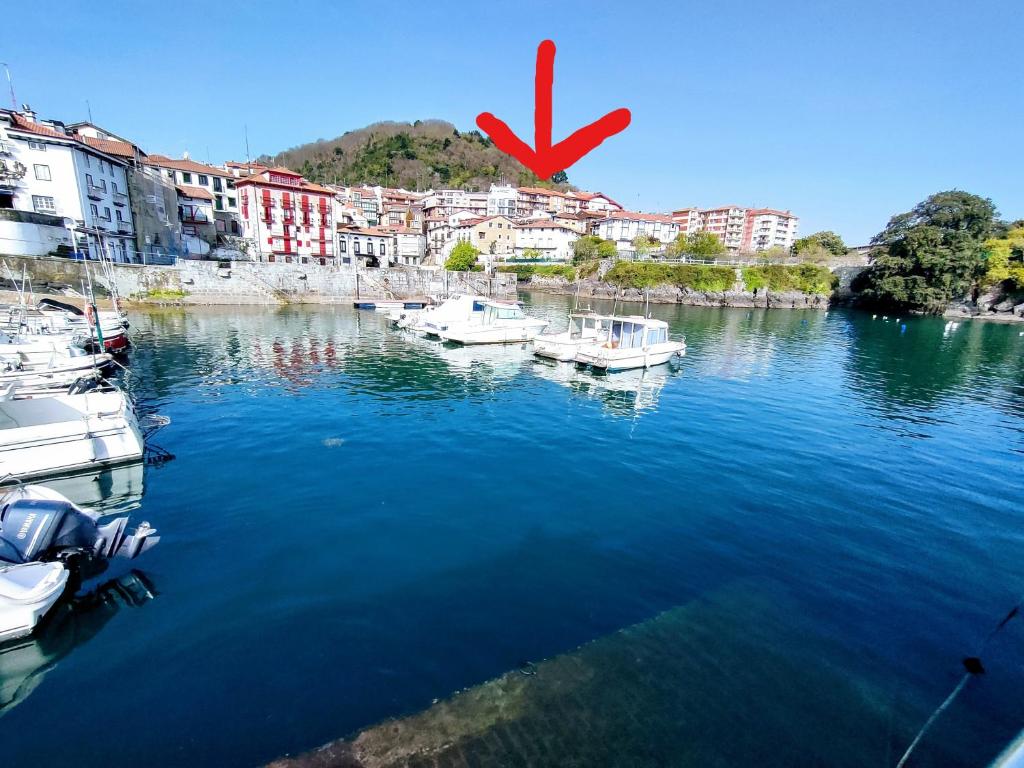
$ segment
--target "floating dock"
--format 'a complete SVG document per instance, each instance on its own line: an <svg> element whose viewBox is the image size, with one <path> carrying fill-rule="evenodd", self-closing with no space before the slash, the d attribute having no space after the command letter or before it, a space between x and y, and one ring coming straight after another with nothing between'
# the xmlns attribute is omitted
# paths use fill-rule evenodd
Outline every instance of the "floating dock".
<svg viewBox="0 0 1024 768"><path fill-rule="evenodd" d="M393 300L383 299L373 299L357 300L353 302L353 307L360 310L381 311L399 310L402 309L415 310L422 309L429 305L430 301L425 298L420 298L416 299Z"/></svg>

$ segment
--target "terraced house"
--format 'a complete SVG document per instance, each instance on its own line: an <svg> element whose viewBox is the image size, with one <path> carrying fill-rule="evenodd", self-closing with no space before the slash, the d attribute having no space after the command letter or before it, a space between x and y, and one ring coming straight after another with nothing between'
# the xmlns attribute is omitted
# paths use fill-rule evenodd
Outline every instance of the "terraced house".
<svg viewBox="0 0 1024 768"><path fill-rule="evenodd" d="M249 255L260 260L308 263L311 258L324 264L335 255L331 214L334 192L328 188L309 182L300 175L286 168L271 168L236 181L235 185L239 195L243 237L253 246L254 252Z"/></svg>

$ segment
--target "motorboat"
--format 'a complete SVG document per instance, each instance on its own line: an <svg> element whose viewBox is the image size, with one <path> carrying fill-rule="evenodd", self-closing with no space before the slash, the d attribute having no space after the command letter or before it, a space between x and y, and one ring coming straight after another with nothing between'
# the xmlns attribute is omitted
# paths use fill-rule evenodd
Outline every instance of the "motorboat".
<svg viewBox="0 0 1024 768"><path fill-rule="evenodd" d="M72 583L77 586L104 573L111 558L134 559L159 541L154 528L144 521L132 533L128 532L128 516L121 516L101 524L99 514L77 506L60 494L44 486L21 484L0 497L0 642L26 636L32 632Z"/></svg>
<svg viewBox="0 0 1024 768"><path fill-rule="evenodd" d="M534 338L534 355L562 362L573 362L581 345L591 343L599 338L604 339L610 329L611 317L590 312L570 313L568 328L564 331L557 333L544 333Z"/></svg>
<svg viewBox="0 0 1024 768"><path fill-rule="evenodd" d="M674 356L684 354L686 346L684 341L672 341L668 334L668 325L665 321L639 316L610 316L607 332L589 343L580 345L575 357L576 363L590 368L609 372L645 368L666 363Z"/></svg>
<svg viewBox="0 0 1024 768"><path fill-rule="evenodd" d="M520 303L494 299L487 299L482 302L483 311L466 321L450 324L437 334L442 340L466 345L516 343L532 341L547 327L549 322L526 315Z"/></svg>
<svg viewBox="0 0 1024 768"><path fill-rule="evenodd" d="M402 310L389 313L388 317L394 327L410 331L421 336L437 336L450 325L472 321L482 316L487 298L482 296L463 294L456 294L447 298L440 304L417 310Z"/></svg>
<svg viewBox="0 0 1024 768"><path fill-rule="evenodd" d="M135 461L142 458L144 445L137 418L130 401L122 391L110 388L104 389L96 388L88 391L54 394L45 397L17 398L15 390L8 399L0 399L0 475L11 475L23 479L93 470L105 466Z"/></svg>

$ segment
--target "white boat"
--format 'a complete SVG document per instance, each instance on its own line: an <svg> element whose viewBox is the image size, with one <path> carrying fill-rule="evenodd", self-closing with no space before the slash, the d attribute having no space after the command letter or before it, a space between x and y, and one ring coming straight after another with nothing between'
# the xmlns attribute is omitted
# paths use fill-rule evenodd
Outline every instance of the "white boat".
<svg viewBox="0 0 1024 768"><path fill-rule="evenodd" d="M645 368L666 363L674 356L684 354L686 346L684 341L672 341L668 335L667 322L641 316L611 316L607 333L591 342L580 346L574 359L578 364L609 372Z"/></svg>
<svg viewBox="0 0 1024 768"><path fill-rule="evenodd" d="M62 595L68 580L69 572L59 562L29 562L0 566L0 642L18 638L32 633L39 622Z"/></svg>
<svg viewBox="0 0 1024 768"><path fill-rule="evenodd" d="M127 397L118 390L94 391L77 394L63 394L37 398L0 400L0 475L12 475L20 479L72 473L142 459L144 444L136 416Z"/></svg>
<svg viewBox="0 0 1024 768"><path fill-rule="evenodd" d="M443 340L467 345L474 344L494 344L527 342L536 338L548 324L547 321L527 316L518 302L488 299L482 302L484 311L464 322L451 324L436 334Z"/></svg>
<svg viewBox="0 0 1024 768"><path fill-rule="evenodd" d="M18 373L42 373L48 371L58 371L86 370L107 366L112 363L113 357L106 353L93 354L86 351L76 343L76 339L69 335L42 336L29 334L13 335L0 331L0 378L10 374L15 374L7 378L17 378Z"/></svg>
<svg viewBox="0 0 1024 768"><path fill-rule="evenodd" d="M488 299L482 296L458 294L449 297L438 305L416 310L407 310L397 311L389 314L389 319L396 327L407 330L422 336L437 336L450 325L472 321L474 317L482 317L485 303Z"/></svg>
<svg viewBox="0 0 1024 768"><path fill-rule="evenodd" d="M580 346L606 336L611 324L611 317L590 312L569 314L569 324L567 330L559 333L543 333L534 339L534 355L562 362L574 361Z"/></svg>

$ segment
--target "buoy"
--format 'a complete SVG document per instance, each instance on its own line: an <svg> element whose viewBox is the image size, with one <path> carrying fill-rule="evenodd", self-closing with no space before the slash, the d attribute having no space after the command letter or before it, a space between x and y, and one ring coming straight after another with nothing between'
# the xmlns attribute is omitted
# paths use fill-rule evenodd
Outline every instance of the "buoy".
<svg viewBox="0 0 1024 768"><path fill-rule="evenodd" d="M905 333L907 327L905 323L903 324L901 324L901 334L904 333Z"/></svg>
<svg viewBox="0 0 1024 768"><path fill-rule="evenodd" d="M872 318L873 320L877 319L877 314L873 314Z"/></svg>
<svg viewBox="0 0 1024 768"><path fill-rule="evenodd" d="M888 320L888 317L887 316L883 316L883 320Z"/></svg>

